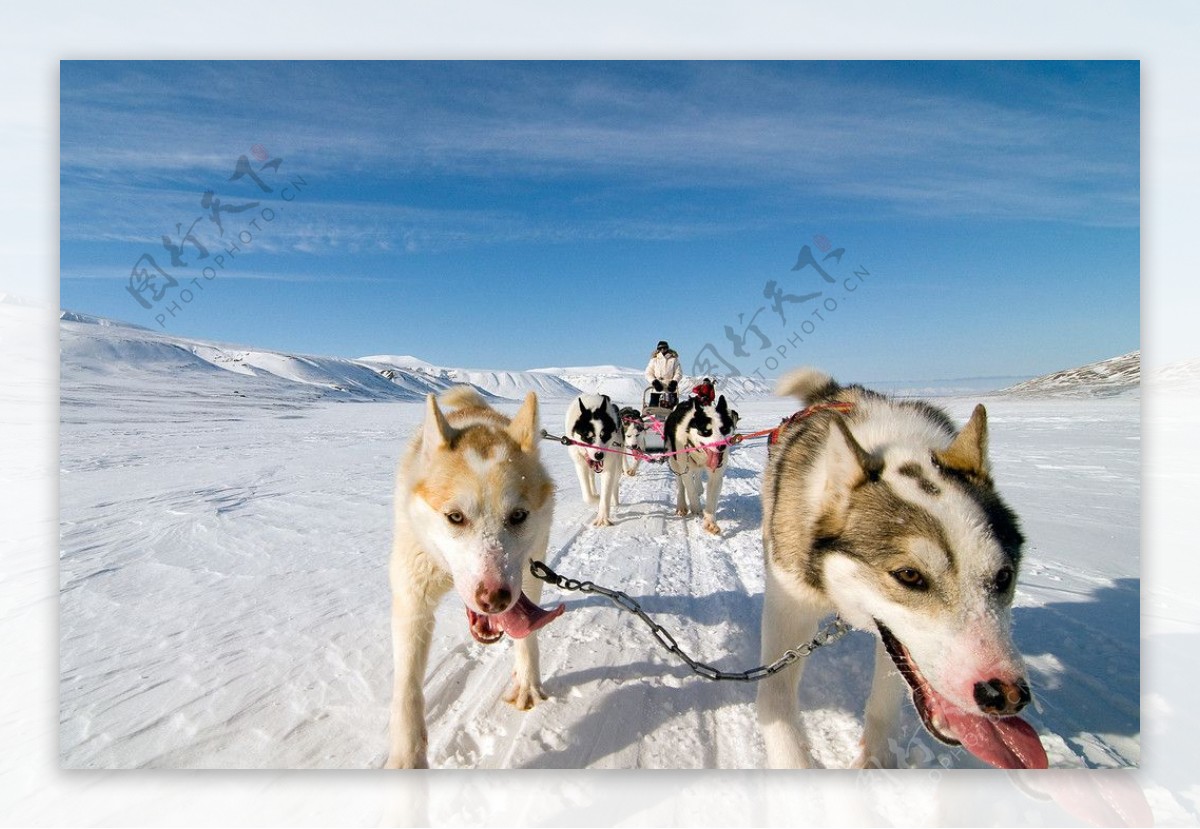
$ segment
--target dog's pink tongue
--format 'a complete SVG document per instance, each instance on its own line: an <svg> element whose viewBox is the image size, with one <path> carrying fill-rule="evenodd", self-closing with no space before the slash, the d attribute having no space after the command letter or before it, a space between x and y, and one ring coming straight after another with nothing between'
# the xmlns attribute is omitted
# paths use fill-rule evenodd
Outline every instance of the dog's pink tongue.
<svg viewBox="0 0 1200 829"><path fill-rule="evenodd" d="M942 706L940 713L947 721L956 738L974 755L996 767L1008 769L1048 769L1048 759L1037 733L1025 720L1014 716L998 718L968 713L949 704Z"/></svg>
<svg viewBox="0 0 1200 829"><path fill-rule="evenodd" d="M722 458L721 451L706 448L706 464L709 471L715 471L720 464Z"/></svg>
<svg viewBox="0 0 1200 829"><path fill-rule="evenodd" d="M565 605L561 604L552 610L546 610L535 604L522 592L516 603L507 612L491 617L506 633L515 638L520 639L541 628L562 614L565 610Z"/></svg>

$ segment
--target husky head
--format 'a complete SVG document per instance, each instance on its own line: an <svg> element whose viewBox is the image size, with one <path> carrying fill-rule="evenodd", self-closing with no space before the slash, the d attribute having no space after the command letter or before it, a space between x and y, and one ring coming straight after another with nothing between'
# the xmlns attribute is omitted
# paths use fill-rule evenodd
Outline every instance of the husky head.
<svg viewBox="0 0 1200 829"><path fill-rule="evenodd" d="M713 405L705 405L695 396L678 405L668 418L666 432L672 436L676 448L693 447L704 447L705 464L710 471L714 471L722 466L726 459L728 447L727 440L734 434L739 417L737 412L729 408L725 397L721 394Z"/></svg>
<svg viewBox="0 0 1200 829"><path fill-rule="evenodd" d="M575 447L585 454L588 465L596 474L603 471L606 453L604 449L589 448L594 446L618 449L623 446L623 431L618 410L607 395L585 394L575 399L567 413L566 431L569 436L582 443L589 444L591 447Z"/></svg>
<svg viewBox="0 0 1200 829"><path fill-rule="evenodd" d="M451 415L453 426L430 394L416 464L421 473L413 485L408 514L426 552L450 573L457 591L466 605L472 633L481 643L496 641L506 632L519 639L561 613L562 608L546 614L523 594L521 585L531 554L544 548L552 519L553 484L537 456L537 397L531 392L510 423L488 408L469 409L479 417Z"/></svg>
<svg viewBox="0 0 1200 829"><path fill-rule="evenodd" d="M858 628L877 629L885 647L912 690L913 701L928 731L945 742L962 745L986 761L1005 767L1045 766L1045 755L1034 729L1015 716L1031 699L1021 659L1011 639L1011 606L1023 539L1016 517L995 492L987 457L987 424L985 408L977 406L968 424L954 438L932 427L933 440L875 440L876 452L865 451L842 416L832 415L823 457L816 459L811 494L819 503L807 575L809 582L825 591L844 618ZM869 421L859 428L869 438L876 428Z"/></svg>
<svg viewBox="0 0 1200 829"><path fill-rule="evenodd" d="M644 447L644 434L646 427L640 412L633 408L627 407L621 409L619 413L624 427L623 429L626 447Z"/></svg>

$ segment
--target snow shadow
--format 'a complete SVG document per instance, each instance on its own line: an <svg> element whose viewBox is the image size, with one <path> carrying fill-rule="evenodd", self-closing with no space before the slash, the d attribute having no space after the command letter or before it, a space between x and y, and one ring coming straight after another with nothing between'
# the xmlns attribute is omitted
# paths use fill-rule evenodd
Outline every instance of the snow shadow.
<svg viewBox="0 0 1200 829"><path fill-rule="evenodd" d="M1140 579L1123 578L1080 601L1067 601L1014 609L1014 635L1019 648L1029 659L1029 676L1039 708L1028 717L1043 734L1057 734L1087 762L1086 747L1100 734L1139 740L1139 657ZM627 762L629 749L675 728L697 732L705 755L695 758L704 768L746 762L747 757L721 757L718 718L731 715L725 709L753 710L756 684L708 681L694 675L687 666L661 648L641 622L622 612L618 624L635 632L630 640L631 660L621 664L593 665L544 679L549 693L565 696L573 687L602 697L586 715L571 725L566 748L529 759L525 767L540 768L595 764L618 754ZM702 596L644 595L633 597L654 620L672 632L691 656L723 670L738 671L758 665L763 595L724 590ZM871 678L874 637L856 631L836 646L812 655L800 691L802 710L823 717L837 710L860 722ZM908 703L901 717L915 742L929 745L928 757L947 751L921 730ZM696 649L688 645L687 629L692 626L720 629L719 635L699 637L708 644ZM614 606L606 598L594 595L568 601L569 609ZM754 726L743 738L754 742L754 765L762 764L760 738ZM955 751L955 765L977 766L975 759ZM587 757L579 756L579 746L591 746Z"/></svg>
<svg viewBox="0 0 1200 829"><path fill-rule="evenodd" d="M663 749L651 744L680 737L696 749L685 765L706 768L730 766L730 758L721 758L722 726L715 720L720 711L731 706L752 707L757 689L744 683L723 682L715 683L693 676L684 664L666 664L657 658L612 666L599 665L544 680L545 689L556 696L564 695L573 687L582 689L585 695L602 692L603 696L584 716L571 724L561 749L548 750L523 762L522 768L571 768L604 764L603 760L623 755L616 760L618 766L640 766ZM754 731L740 736L734 766L760 768L763 762L761 744L752 749L744 743L760 743L756 726L746 723ZM647 760L627 757L631 747L640 755L644 749Z"/></svg>
<svg viewBox="0 0 1200 829"><path fill-rule="evenodd" d="M743 532L751 532L756 536L761 533L761 510L760 497L756 494L723 494L718 502L716 520L722 531L720 538L727 539ZM636 527L647 518L647 512L631 512L630 507L645 505L660 513L667 521L695 520L698 533L700 517L694 514L681 518L675 514L675 502L673 491L668 503L655 499L622 502L611 518L613 525L618 526L627 524Z"/></svg>
<svg viewBox="0 0 1200 829"><path fill-rule="evenodd" d="M1082 600L1052 602L1040 606L1014 608L1014 640L1029 660L1029 673L1044 729L1059 734L1068 741L1080 734L1120 735L1136 739L1140 733L1140 578L1119 578L1110 586L1100 587Z"/></svg>

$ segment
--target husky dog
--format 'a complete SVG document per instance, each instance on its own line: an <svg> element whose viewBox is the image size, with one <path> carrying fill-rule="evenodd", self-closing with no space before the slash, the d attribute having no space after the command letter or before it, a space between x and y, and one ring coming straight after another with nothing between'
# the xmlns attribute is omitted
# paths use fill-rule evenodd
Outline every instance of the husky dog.
<svg viewBox="0 0 1200 829"><path fill-rule="evenodd" d="M611 526L609 511L618 504L620 479L623 465L620 453L624 446L624 433L618 408L607 395L583 394L572 401L566 412L564 432L569 438L600 449L571 446L569 451L574 461L584 501L590 504L599 503L598 514L592 525L598 527ZM599 474L601 478L599 494L593 473Z"/></svg>
<svg viewBox="0 0 1200 829"><path fill-rule="evenodd" d="M769 453L763 488L763 533L767 566L761 652L767 661L812 637L822 616L835 610L848 624L877 634L874 681L867 704L860 766L893 766L899 761L888 746L907 681L915 707L929 733L945 743L960 744L991 765L1010 768L1047 767L1047 757L1034 729L1015 715L1032 699L1021 659L1010 637L1011 606L1023 539L1016 518L994 489L987 454L988 434L985 408L977 406L965 427L958 431L946 413L924 402L891 400L857 385L843 387L819 371L804 368L780 380L778 394L797 396L810 410L781 427ZM760 685L757 710L771 767L807 767L811 761L799 721L797 692L804 661L798 661ZM821 405L849 404L844 414Z"/></svg>
<svg viewBox="0 0 1200 829"><path fill-rule="evenodd" d="M542 585L527 572L530 558L544 558L551 529L554 485L537 456L538 398L531 392L511 422L492 408L470 387L457 387L444 394L445 415L433 395L428 395L425 421L400 463L396 480L394 542L390 565L394 667L394 693L390 716L389 768L427 767L427 736L422 688L437 602L453 586L465 604L469 630L476 641L490 645L507 633L516 640L513 682L503 699L525 711L546 697L540 685L537 646L533 633L563 612L563 605L549 612L537 607Z"/></svg>
<svg viewBox="0 0 1200 829"><path fill-rule="evenodd" d="M641 413L633 407L625 407L620 409L619 414L624 427L624 446L628 451L645 453L646 449L645 434L646 427ZM626 455L624 461L624 470L626 475L632 477L636 475L641 462L640 458L635 455Z"/></svg>
<svg viewBox="0 0 1200 829"><path fill-rule="evenodd" d="M714 405L704 405L697 396L678 404L667 418L664 428L665 446L669 455L668 464L677 477L677 515L684 516L691 512L704 514L704 530L715 535L721 532L714 518L724 473L728 462L728 439L733 435L738 419L737 412L729 409L725 396L721 395ZM705 470L708 475L707 496L703 508L701 504L701 475Z"/></svg>

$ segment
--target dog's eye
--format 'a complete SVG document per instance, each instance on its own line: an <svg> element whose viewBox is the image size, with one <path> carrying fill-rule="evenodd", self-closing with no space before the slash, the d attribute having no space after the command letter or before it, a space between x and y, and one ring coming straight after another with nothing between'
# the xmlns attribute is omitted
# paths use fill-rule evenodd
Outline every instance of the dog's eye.
<svg viewBox="0 0 1200 829"><path fill-rule="evenodd" d="M902 568L890 573L894 578L905 587L915 590L926 590L928 586L926 581L922 574L917 570L913 568Z"/></svg>
<svg viewBox="0 0 1200 829"><path fill-rule="evenodd" d="M701 435L705 437L711 436L712 432L711 428L706 427L699 430Z"/></svg>
<svg viewBox="0 0 1200 829"><path fill-rule="evenodd" d="M1003 567L996 575L993 584L994 588L997 593L1006 593L1011 586L1014 578L1014 573L1012 567Z"/></svg>
<svg viewBox="0 0 1200 829"><path fill-rule="evenodd" d="M447 521L453 525L462 525L465 521L465 516L459 511L452 511L445 515Z"/></svg>
<svg viewBox="0 0 1200 829"><path fill-rule="evenodd" d="M508 523L514 526L522 524L527 518L529 514L527 510L518 508L511 512L508 517Z"/></svg>

